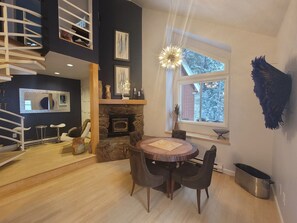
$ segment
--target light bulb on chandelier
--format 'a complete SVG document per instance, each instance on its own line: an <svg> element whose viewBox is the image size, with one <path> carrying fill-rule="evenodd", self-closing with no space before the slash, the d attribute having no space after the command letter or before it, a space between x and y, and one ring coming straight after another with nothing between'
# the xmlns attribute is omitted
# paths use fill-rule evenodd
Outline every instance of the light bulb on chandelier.
<svg viewBox="0 0 297 223"><path fill-rule="evenodd" d="M171 45L169 46L168 46L161 51L159 58L160 63L162 67L170 69L174 69L180 66L182 62L182 51L180 47Z"/></svg>

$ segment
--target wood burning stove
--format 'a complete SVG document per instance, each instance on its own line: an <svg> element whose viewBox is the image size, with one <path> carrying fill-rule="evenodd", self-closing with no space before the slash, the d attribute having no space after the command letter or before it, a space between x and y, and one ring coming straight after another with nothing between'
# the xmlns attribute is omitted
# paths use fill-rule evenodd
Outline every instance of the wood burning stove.
<svg viewBox="0 0 297 223"><path fill-rule="evenodd" d="M109 120L108 137L112 137L129 135L129 133L135 130L134 124L133 123L135 120L135 115L133 114L116 114L114 115L109 115Z"/></svg>

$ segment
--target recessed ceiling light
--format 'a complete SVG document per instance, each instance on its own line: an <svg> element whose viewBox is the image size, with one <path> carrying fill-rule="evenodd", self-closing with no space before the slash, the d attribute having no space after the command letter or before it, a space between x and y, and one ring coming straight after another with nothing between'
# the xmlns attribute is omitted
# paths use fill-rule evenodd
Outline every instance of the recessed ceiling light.
<svg viewBox="0 0 297 223"><path fill-rule="evenodd" d="M60 73L58 72L54 72L55 75L60 75Z"/></svg>
<svg viewBox="0 0 297 223"><path fill-rule="evenodd" d="M67 64L68 67L73 67L73 64Z"/></svg>

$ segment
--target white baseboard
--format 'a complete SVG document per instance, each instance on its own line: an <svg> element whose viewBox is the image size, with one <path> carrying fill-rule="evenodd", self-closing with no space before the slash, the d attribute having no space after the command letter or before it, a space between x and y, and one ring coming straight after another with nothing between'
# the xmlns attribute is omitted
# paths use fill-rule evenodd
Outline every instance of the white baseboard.
<svg viewBox="0 0 297 223"><path fill-rule="evenodd" d="M39 140L33 140L27 141L26 140L25 145L29 145L40 144L41 143L41 139L37 139ZM51 138L47 138L43 139L43 142L47 142L56 140L58 138L56 137L49 137Z"/></svg>
<svg viewBox="0 0 297 223"><path fill-rule="evenodd" d="M214 165L213 170L218 172L223 173L223 164L219 163L214 163ZM190 162L195 164L199 164L202 165L203 163L203 159L198 157L191 159Z"/></svg>
<svg viewBox="0 0 297 223"><path fill-rule="evenodd" d="M235 176L235 171L227 169L223 169L223 173L227 175L234 176Z"/></svg>
<svg viewBox="0 0 297 223"><path fill-rule="evenodd" d="M274 198L277 208L278 212L280 217L281 223L284 223L283 216L282 215L278 201L274 187L272 185L272 188L271 186L272 190Z"/></svg>

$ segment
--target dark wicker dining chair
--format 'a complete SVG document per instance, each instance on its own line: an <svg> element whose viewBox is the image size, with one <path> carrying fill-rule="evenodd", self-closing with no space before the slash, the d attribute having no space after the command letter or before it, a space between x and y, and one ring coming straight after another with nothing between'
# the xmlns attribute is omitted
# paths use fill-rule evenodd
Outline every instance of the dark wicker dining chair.
<svg viewBox="0 0 297 223"><path fill-rule="evenodd" d="M176 138L186 140L186 131L182 130L172 130L172 138Z"/></svg>
<svg viewBox="0 0 297 223"><path fill-rule="evenodd" d="M186 134L187 132L183 130L172 130L172 138L176 138L184 140L186 140ZM197 157L192 158L191 160L185 161L196 165L200 165L199 163L201 160ZM191 145L196 148L197 146L194 144Z"/></svg>
<svg viewBox="0 0 297 223"><path fill-rule="evenodd" d="M142 134L138 131L132 131L134 132L130 132L130 143L132 146L136 146L137 142L141 140L142 140Z"/></svg>
<svg viewBox="0 0 297 223"><path fill-rule="evenodd" d="M203 163L201 167L188 163L184 163L181 167L174 170L173 171L171 177L171 200L173 197L173 192L174 182L180 183L184 186L194 189L196 189L197 197L198 212L200 215L200 199L201 189L205 189L207 196L207 198L209 198L208 187L210 186L211 182L213 168L216 155L217 148L213 145L210 150L206 151L205 155L204 156Z"/></svg>
<svg viewBox="0 0 297 223"><path fill-rule="evenodd" d="M136 149L136 148L132 146L131 145L129 149L130 153L130 161L131 173L133 182L132 186L131 195L132 196L135 186L135 184L142 186L147 188L147 210L149 213L150 209L150 188L158 187L159 186L166 182L167 184L167 195L169 195L170 185L169 179L170 173L166 169L158 167L158 166L153 164L148 166L145 160L145 159L143 150Z"/></svg>

